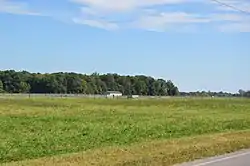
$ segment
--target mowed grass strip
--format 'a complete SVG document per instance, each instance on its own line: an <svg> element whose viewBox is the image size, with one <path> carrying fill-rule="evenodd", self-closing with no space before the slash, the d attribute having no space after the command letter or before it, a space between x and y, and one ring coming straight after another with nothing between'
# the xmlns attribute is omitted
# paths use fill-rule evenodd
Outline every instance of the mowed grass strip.
<svg viewBox="0 0 250 166"><path fill-rule="evenodd" d="M72 98L66 99L48 98L20 99L10 98L8 99L0 99L0 163L4 163L38 158L78 152L94 149L101 149L107 147L113 147L132 146L140 142L173 140L184 137L192 137L207 134L230 132L250 129L250 99L216 99L173 98L162 100L129 100L123 99L119 100L101 99L88 99Z"/></svg>
<svg viewBox="0 0 250 166"><path fill-rule="evenodd" d="M250 131L243 131L239 132L233 132L221 134L214 134L180 139L155 141L142 143L127 147L112 147L104 148L96 150L90 150L83 152L77 153L44 158L39 159L16 162L4 164L4 166L78 166L82 165L87 166L136 166L140 165L163 166L171 166L176 164L181 163L212 156L233 152L242 149L246 148L250 148Z"/></svg>

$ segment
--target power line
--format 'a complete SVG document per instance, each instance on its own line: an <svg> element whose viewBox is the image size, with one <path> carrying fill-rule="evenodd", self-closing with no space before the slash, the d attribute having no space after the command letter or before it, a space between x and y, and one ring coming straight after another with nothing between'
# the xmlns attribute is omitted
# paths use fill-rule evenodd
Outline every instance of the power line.
<svg viewBox="0 0 250 166"><path fill-rule="evenodd" d="M246 14L250 14L250 12L245 10L240 9L234 6L227 3L222 2L218 0L210 0L224 6L228 7L235 10Z"/></svg>

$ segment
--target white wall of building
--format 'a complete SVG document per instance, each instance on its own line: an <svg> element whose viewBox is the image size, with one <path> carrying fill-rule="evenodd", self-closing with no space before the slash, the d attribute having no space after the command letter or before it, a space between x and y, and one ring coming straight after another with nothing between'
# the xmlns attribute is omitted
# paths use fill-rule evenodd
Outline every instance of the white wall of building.
<svg viewBox="0 0 250 166"><path fill-rule="evenodd" d="M107 97L111 97L109 98L116 97L121 97L122 95L122 93L118 92L106 92L105 95Z"/></svg>

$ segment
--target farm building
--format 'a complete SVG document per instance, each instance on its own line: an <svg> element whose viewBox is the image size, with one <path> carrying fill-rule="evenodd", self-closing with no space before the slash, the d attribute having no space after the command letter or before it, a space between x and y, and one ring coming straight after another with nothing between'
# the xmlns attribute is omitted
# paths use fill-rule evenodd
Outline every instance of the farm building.
<svg viewBox="0 0 250 166"><path fill-rule="evenodd" d="M108 98L113 98L111 97L115 98L113 97L118 97L122 96L122 93L118 91L108 91L103 94Z"/></svg>

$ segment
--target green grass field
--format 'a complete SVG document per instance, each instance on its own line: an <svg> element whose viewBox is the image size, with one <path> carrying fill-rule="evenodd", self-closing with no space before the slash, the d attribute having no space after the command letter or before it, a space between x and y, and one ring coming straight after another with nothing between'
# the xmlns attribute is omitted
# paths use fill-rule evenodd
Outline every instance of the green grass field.
<svg viewBox="0 0 250 166"><path fill-rule="evenodd" d="M46 98L23 99L11 98L0 98L0 164L6 163L10 166L15 165L94 165L169 165L202 157L225 153L244 148L250 148L250 99L187 98L151 99L137 100L117 99L113 100L109 99L90 99L70 98L66 99Z"/></svg>

